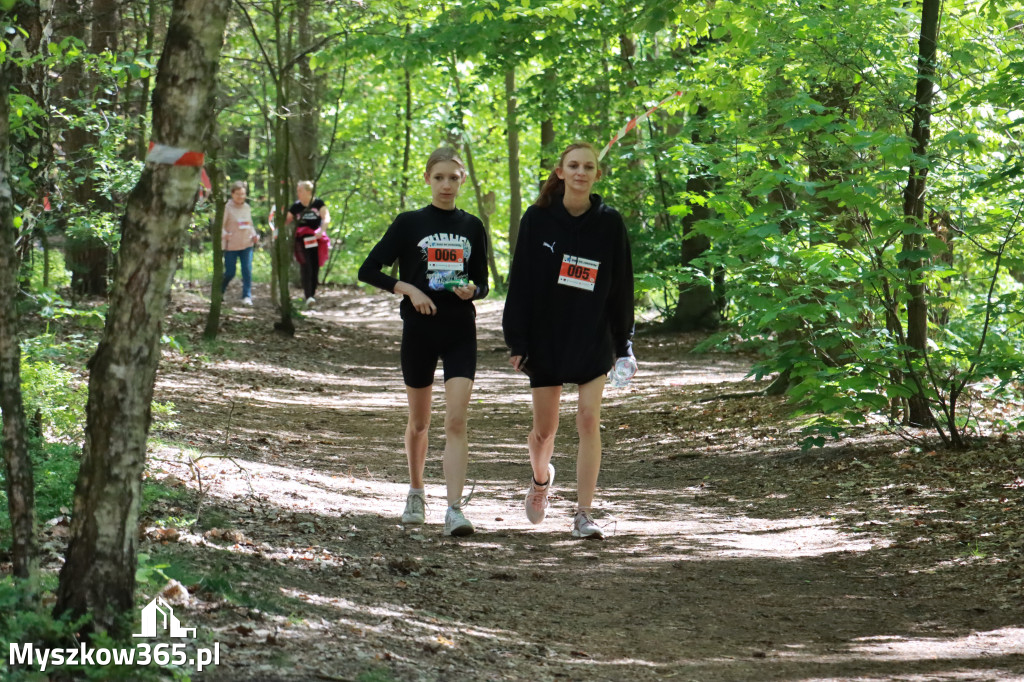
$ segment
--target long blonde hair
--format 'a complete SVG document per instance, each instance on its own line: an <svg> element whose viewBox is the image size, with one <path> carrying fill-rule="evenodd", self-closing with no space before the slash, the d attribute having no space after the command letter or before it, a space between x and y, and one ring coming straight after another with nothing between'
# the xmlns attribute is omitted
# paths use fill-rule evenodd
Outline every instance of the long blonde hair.
<svg viewBox="0 0 1024 682"><path fill-rule="evenodd" d="M558 177L555 169L560 168L564 162L565 157L571 152L577 149L589 149L593 154L596 161L598 158L598 152L594 146L587 142L579 141L571 144L562 152L556 165L542 187L534 205L542 208L551 205L553 198L564 193L564 180Z"/></svg>

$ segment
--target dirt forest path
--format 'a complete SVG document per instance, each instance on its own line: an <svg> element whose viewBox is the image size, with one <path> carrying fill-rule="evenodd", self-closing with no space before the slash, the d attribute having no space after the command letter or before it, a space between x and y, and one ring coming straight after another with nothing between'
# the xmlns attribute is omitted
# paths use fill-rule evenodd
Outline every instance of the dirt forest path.
<svg viewBox="0 0 1024 682"><path fill-rule="evenodd" d="M438 380L427 468L428 525L404 528L398 522L408 484L403 447L405 398L398 368L399 330L396 299L349 289L324 292L291 341L269 332L275 313L258 288L255 308L227 307L217 352L199 361L165 354L155 399L175 404L175 423L157 428L149 475L183 490L183 497L152 502L142 523L157 524L162 517L198 515L197 524L169 542L145 541L142 549L174 568L193 593L184 610L188 623L222 644L221 664L197 676L201 680L955 680L1024 680L1024 624L1020 594L1005 566L965 552L954 536L919 527L929 504L904 481L873 487L857 478L862 469L897 457L910 476L918 460L898 440L860 436L805 454L778 398L702 399L761 386L745 378L750 362L741 356L689 355L693 337L640 334L636 344L642 372L628 389L606 392L598 519L609 535L603 542L573 540L568 533L575 492L575 390L566 390L554 462L559 474L548 520L538 527L527 523L521 507L529 472L525 447L530 411L528 384L510 371L500 334L500 301L479 304L479 366L468 422L475 496L466 511L478 532L464 539L443 538L443 403ZM177 290L169 333L198 334L205 311L201 297ZM199 478L182 463L189 455L196 459Z"/></svg>

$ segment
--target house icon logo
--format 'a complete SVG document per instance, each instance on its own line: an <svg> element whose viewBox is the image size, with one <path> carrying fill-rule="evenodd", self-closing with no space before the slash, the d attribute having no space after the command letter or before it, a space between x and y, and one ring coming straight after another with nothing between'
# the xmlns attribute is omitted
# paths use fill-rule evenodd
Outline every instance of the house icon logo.
<svg viewBox="0 0 1024 682"><path fill-rule="evenodd" d="M168 636L182 638L196 636L196 628L186 628L182 626L178 618L174 616L172 607L162 598L158 596L143 608L141 612L141 632L132 636L139 638L144 637L149 638L156 637L158 633L158 628L167 632Z"/></svg>

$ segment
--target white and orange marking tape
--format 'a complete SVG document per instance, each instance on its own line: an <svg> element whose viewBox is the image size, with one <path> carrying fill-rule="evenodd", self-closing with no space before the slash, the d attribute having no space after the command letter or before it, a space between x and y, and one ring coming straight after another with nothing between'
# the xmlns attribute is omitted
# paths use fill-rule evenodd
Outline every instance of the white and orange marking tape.
<svg viewBox="0 0 1024 682"><path fill-rule="evenodd" d="M652 113L667 102L682 95L683 91L677 91L656 104L645 112L629 121L625 126L617 132L600 153L598 157L598 161L604 158L613 145L622 137L632 130L640 123L647 119Z"/></svg>
<svg viewBox="0 0 1024 682"><path fill-rule="evenodd" d="M177 166L200 167L204 165L204 153L160 144L150 141L145 163L152 163Z"/></svg>

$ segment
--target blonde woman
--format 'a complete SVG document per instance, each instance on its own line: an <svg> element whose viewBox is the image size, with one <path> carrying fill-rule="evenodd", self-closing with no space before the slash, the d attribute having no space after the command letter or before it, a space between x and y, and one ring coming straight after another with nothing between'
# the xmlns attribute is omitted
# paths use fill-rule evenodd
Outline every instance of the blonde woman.
<svg viewBox="0 0 1024 682"><path fill-rule="evenodd" d="M314 184L310 181L300 181L296 190L298 200L289 208L285 226L295 222L294 256L299 264L306 307L312 307L315 303L315 297L319 275L319 268L326 262L330 243L326 233L330 220L330 214L324 202L314 196Z"/></svg>
<svg viewBox="0 0 1024 682"><path fill-rule="evenodd" d="M443 464L448 501L443 534L462 537L475 531L461 509L470 499L462 497L468 464L467 412L476 370L475 301L489 293L486 238L481 220L455 206L459 191L466 178L465 165L453 149L443 147L430 154L423 177L431 190L431 203L422 209L399 214L358 271L360 280L403 297L400 308L403 325L401 364L409 408L405 445L410 477L410 487L401 521L406 524L425 523L425 497L423 476L428 444L432 390L438 359L443 361L446 412L444 428L446 437ZM397 259L400 276L397 280L382 271Z"/></svg>

